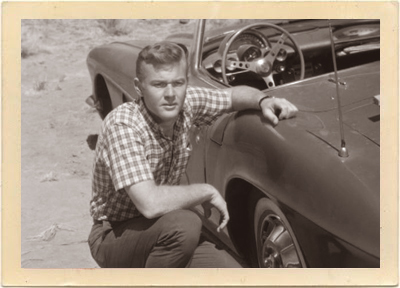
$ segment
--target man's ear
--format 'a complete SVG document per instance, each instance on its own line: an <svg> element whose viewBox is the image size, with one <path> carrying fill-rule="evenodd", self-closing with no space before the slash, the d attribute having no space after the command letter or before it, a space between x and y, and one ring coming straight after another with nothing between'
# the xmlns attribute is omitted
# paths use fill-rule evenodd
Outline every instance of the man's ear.
<svg viewBox="0 0 400 288"><path fill-rule="evenodd" d="M143 97L142 92L140 87L141 87L140 81L136 76L134 79L134 87L137 94L141 97Z"/></svg>

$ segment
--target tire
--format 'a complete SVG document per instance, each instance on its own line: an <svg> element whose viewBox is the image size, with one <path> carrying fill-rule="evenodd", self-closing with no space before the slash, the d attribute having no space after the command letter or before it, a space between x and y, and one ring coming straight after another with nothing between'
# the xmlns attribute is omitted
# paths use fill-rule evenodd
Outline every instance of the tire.
<svg viewBox="0 0 400 288"><path fill-rule="evenodd" d="M254 235L256 248L256 252L259 268L297 268L306 267L303 255L301 253L301 249L289 224L285 216L276 204L267 198L261 198L256 204L254 212Z"/></svg>
<svg viewBox="0 0 400 288"><path fill-rule="evenodd" d="M98 111L102 119L104 119L112 109L113 109L109 91L106 83L104 79L101 75L96 76L95 92L94 90L95 96L95 98L99 101L100 107L99 105Z"/></svg>

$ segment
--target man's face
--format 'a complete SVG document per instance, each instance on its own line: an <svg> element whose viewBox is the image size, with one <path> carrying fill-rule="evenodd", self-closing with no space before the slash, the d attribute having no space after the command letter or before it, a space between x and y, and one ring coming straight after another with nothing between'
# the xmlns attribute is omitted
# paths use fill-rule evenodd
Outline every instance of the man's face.
<svg viewBox="0 0 400 288"><path fill-rule="evenodd" d="M142 79L136 82L137 85L141 91L141 93L147 108L155 120L159 124L174 124L183 106L186 97L187 79L187 72L186 61L183 59L178 63L169 64L157 67L156 68L150 64L142 63Z"/></svg>

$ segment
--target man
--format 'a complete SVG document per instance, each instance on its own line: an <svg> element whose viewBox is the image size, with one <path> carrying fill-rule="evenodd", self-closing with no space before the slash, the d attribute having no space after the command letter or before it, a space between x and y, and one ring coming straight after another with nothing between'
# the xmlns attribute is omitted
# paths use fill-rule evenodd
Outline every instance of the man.
<svg viewBox="0 0 400 288"><path fill-rule="evenodd" d="M221 90L189 87L187 55L181 46L168 42L162 42L144 48L139 55L136 65L137 77L134 81L136 91L141 99L121 105L115 109L105 118L97 144L93 175L91 212L94 222L89 238L89 244L93 258L102 267L241 267L226 251L217 250L214 245L206 241L200 240L201 220L190 208L202 204L207 217L211 213L210 208L215 207L221 215L220 231L227 225L229 218L226 203L217 190L209 184L196 184L179 186L179 181L185 170L189 155L189 143L188 132L192 125L209 125L221 115L226 112L248 109L262 109L263 115L275 125L282 119L294 116L298 109L286 100L266 97L263 93L256 89L248 87L237 87Z"/></svg>

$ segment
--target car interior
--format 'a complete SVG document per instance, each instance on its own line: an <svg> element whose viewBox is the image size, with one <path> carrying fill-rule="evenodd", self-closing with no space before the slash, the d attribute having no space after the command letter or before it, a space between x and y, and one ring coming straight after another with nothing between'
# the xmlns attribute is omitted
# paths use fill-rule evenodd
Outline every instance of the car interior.
<svg viewBox="0 0 400 288"><path fill-rule="evenodd" d="M363 20L355 22L337 20L332 22L332 35L327 20L308 21L289 23L279 26L286 30L288 35L281 31L267 25L254 26L254 25L235 34L238 30L226 35L209 36L205 38L202 60L202 66L213 80L233 86L242 85L249 85L262 90L296 81L301 80L301 63L299 54L302 53L304 58L303 78L306 79L334 71L332 52L331 37L334 42L335 56L338 70L344 69L380 60L380 25L378 20ZM222 68L225 60L225 72ZM227 57L224 61L224 52ZM291 40L294 39L297 45Z"/></svg>

